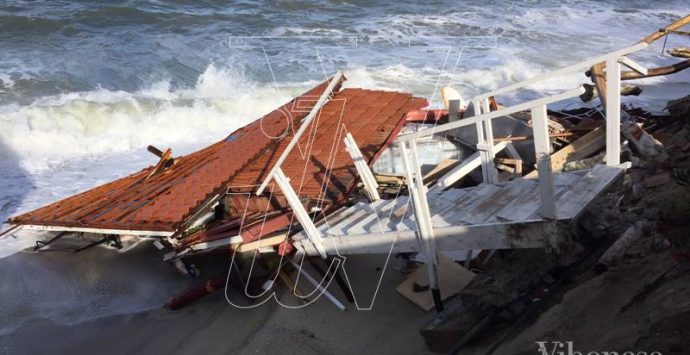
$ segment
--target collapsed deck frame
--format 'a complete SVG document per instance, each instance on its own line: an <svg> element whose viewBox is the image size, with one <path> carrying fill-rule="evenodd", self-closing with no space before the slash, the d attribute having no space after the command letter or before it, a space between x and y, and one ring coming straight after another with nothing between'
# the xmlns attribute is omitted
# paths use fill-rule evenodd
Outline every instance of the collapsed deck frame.
<svg viewBox="0 0 690 355"><path fill-rule="evenodd" d="M625 56L648 47L647 43L641 42L628 47L474 97L471 101L478 115L397 137L401 146L405 180L414 213L416 229L404 231L392 230L370 235L358 236L347 235L328 238L331 246L324 244L324 238L310 219L304 226L306 233L295 239L302 252L313 255L310 245L314 247L323 258L327 253L346 254L405 252L423 252L427 261L429 282L437 311L442 309L438 280L438 248L446 250L497 249L527 247L544 247L558 252L563 241L558 232L559 225L576 217L560 218L557 208L551 159L552 149L548 130L547 105L582 95L586 90L582 87L490 112L490 97L509 92L565 74L583 71L596 64L605 62L607 66L606 109L606 164L614 169L620 165L620 129L621 125L620 104L620 72L623 64L636 72L644 74L646 69ZM416 144L416 140L458 128L475 125L477 133L477 146L483 181L489 184L497 184L498 176L494 163L497 151L494 141L492 123L493 119L526 110L531 111L540 200L538 220L434 228L426 188L423 182ZM579 200L578 210L584 208L591 200ZM301 203L291 204L292 209L304 209ZM457 107L459 102L450 102L448 107Z"/></svg>

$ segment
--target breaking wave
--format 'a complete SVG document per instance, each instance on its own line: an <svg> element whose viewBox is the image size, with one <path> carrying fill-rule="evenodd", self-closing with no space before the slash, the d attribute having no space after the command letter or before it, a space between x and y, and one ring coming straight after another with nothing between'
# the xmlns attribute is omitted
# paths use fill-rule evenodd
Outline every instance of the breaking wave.
<svg viewBox="0 0 690 355"><path fill-rule="evenodd" d="M276 90L273 85L261 86L245 78L242 74L230 69L219 68L211 63L199 77L194 88L172 90L169 80L157 82L137 92L113 91L100 88L85 92L73 92L39 99L29 106L8 105L0 108L0 139L14 154L18 155L23 167L31 172L55 166L71 159L95 158L110 154L134 151L150 144L167 147L183 147L211 142L224 136L289 99L295 89L288 86L281 90Z"/></svg>

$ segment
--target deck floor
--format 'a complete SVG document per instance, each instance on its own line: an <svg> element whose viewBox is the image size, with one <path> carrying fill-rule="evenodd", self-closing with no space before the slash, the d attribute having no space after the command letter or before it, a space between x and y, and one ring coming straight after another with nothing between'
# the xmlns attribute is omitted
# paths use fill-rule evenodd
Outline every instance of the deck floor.
<svg viewBox="0 0 690 355"><path fill-rule="evenodd" d="M434 229L439 229L453 226L474 225L483 225L497 223L526 223L541 219L539 214L540 198L538 179L517 179L493 185L485 184L470 188L441 190L432 187L427 194ZM413 208L407 196L400 196L396 199L382 200L371 203L358 203L350 207L344 208L318 223L317 227L324 238L340 236L371 235L382 233L415 230L416 226ZM597 165L593 169L553 174L554 180L557 214L559 220L571 220L577 217L593 200L610 186L624 171L620 168ZM295 238L305 242L306 235Z"/></svg>

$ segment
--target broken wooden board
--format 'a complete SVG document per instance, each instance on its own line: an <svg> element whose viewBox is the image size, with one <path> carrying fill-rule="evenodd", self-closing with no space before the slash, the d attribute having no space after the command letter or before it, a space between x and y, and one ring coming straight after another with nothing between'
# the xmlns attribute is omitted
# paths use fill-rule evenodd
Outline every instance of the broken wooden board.
<svg viewBox="0 0 690 355"><path fill-rule="evenodd" d="M146 181L153 176L154 176L160 173L165 169L169 159L171 159L172 155L172 151L169 147L165 152L163 152L158 163L153 167L147 176L144 180L145 181Z"/></svg>
<svg viewBox="0 0 690 355"><path fill-rule="evenodd" d="M287 235L283 234L264 238L252 242L246 243L240 245L235 249L239 252L245 252L257 250L268 247L271 247L279 244L287 240Z"/></svg>
<svg viewBox="0 0 690 355"><path fill-rule="evenodd" d="M396 175L378 173L374 173L374 177L377 183L384 185L389 185L400 186L404 184L404 177Z"/></svg>
<svg viewBox="0 0 690 355"><path fill-rule="evenodd" d="M435 181L442 176L451 169L453 168L459 163L458 160L452 159L444 159L436 165L433 169L426 173L423 177L423 181L425 185L427 185Z"/></svg>
<svg viewBox="0 0 690 355"><path fill-rule="evenodd" d="M443 255L438 255L438 276L439 286L441 293L441 299L444 300L462 291L472 280L476 275ZM428 286L428 271L425 266L421 266L409 275L410 276L396 288L398 292L423 309L428 311L434 308L434 304L430 288ZM415 284L424 289L423 291L415 292Z"/></svg>
<svg viewBox="0 0 690 355"><path fill-rule="evenodd" d="M553 172L558 172L562 171L566 163L570 161L580 160L588 157L596 153L605 147L606 139L605 127L598 127L579 138L572 143L556 152L551 155L551 167ZM536 169L524 176L527 178L536 178L538 174Z"/></svg>

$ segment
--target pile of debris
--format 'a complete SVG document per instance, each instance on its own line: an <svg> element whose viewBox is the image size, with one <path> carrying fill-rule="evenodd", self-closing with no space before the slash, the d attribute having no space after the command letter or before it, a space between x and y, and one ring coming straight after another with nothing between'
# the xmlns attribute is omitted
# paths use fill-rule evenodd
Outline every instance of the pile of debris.
<svg viewBox="0 0 690 355"><path fill-rule="evenodd" d="M632 106L622 106L622 134L625 139L621 155L628 164L624 178L596 200L578 221L577 229L573 229L573 245L560 255L549 254L542 250L519 250L499 251L499 257L475 259L468 267L478 275L455 297L448 302L448 307L420 331L432 351L469 354L496 354L535 353L539 341L569 341L591 350L625 351L630 350L666 353L683 353L690 345L684 325L690 320L690 303L685 301L690 281L687 270L690 257L690 99L690 95L668 102L665 114L654 114ZM573 170L583 169L605 160L604 114L595 107L549 113L551 119L564 127L566 132L580 133L579 137L552 154L552 169ZM686 17L678 23L645 38L654 40L670 33L682 33L676 29L687 23L690 18ZM687 61L673 66L674 70L654 69L654 76L675 72L690 66ZM606 87L605 75L593 81L602 80L598 86Z"/></svg>

